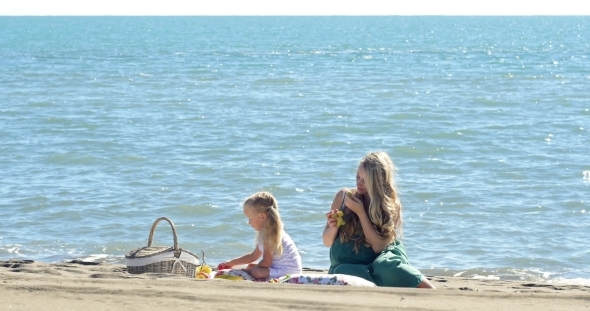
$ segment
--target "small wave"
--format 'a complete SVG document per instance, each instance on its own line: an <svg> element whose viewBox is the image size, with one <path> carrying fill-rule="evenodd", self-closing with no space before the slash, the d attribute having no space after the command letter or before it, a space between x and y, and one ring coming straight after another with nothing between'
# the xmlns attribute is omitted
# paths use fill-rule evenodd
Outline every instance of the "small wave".
<svg viewBox="0 0 590 311"><path fill-rule="evenodd" d="M105 254L91 254L87 256L79 259L86 262L106 262L109 257L109 255Z"/></svg>
<svg viewBox="0 0 590 311"><path fill-rule="evenodd" d="M590 170L586 170L588 171L583 171L583 179L587 181L590 181Z"/></svg>
<svg viewBox="0 0 590 311"><path fill-rule="evenodd" d="M580 278L564 278L561 277L553 279L547 281L547 283L554 284L558 284L565 285L563 284L572 285L590 286L590 279Z"/></svg>
<svg viewBox="0 0 590 311"><path fill-rule="evenodd" d="M19 253L21 248L20 245L14 245L16 246L9 247L5 249L8 253L16 255L22 255Z"/></svg>
<svg viewBox="0 0 590 311"><path fill-rule="evenodd" d="M425 275L442 276L457 277L482 280L494 280L524 282L536 282L550 284L569 285L590 286L590 278L587 278L587 271L572 271L550 272L549 271L537 269L521 269L507 268L489 269L479 268L460 270L437 268L435 269L420 269Z"/></svg>

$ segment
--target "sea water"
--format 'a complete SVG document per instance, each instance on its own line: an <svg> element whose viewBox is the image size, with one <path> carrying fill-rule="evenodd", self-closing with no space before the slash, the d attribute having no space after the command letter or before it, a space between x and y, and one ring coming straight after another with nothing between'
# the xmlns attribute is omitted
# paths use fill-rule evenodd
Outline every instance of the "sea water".
<svg viewBox="0 0 590 311"><path fill-rule="evenodd" d="M357 163L368 151L386 150L398 167L397 177L405 219L403 239L412 264L426 274L514 280L590 283L590 17L384 17L0 17L0 260L29 259L50 262L79 259L120 263L128 251L147 245L150 228L156 219L165 215L174 222L180 247L202 256L212 265L254 250L254 233L242 212L241 202L255 191L270 191L276 196L286 230L296 242L306 267L325 269L329 266L328 250L321 240L326 214L337 190L354 186ZM173 235L169 224L160 222L154 234L154 245L173 246Z"/></svg>

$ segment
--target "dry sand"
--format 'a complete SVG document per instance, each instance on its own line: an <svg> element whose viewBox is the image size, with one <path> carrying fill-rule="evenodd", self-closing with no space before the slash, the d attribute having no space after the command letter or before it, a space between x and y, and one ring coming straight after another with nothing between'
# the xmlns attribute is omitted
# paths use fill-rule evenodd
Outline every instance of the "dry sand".
<svg viewBox="0 0 590 311"><path fill-rule="evenodd" d="M100 264L76 261L50 264L28 261L0 261L0 310L218 310L240 309L251 310L352 310L370 309L375 310L542 310L590 310L590 287L577 285L557 285L542 283L470 279L458 277L428 277L438 289L434 290L399 288L372 288L364 287L258 283L245 281L213 280L200 280L164 274L128 274L124 265ZM315 274L318 270L309 270Z"/></svg>

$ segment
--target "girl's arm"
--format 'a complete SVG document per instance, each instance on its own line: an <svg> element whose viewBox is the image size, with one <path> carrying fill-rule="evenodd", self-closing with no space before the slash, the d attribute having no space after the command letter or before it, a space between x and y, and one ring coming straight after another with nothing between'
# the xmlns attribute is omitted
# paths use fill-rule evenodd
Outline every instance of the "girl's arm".
<svg viewBox="0 0 590 311"><path fill-rule="evenodd" d="M336 194L332 203L330 211L326 214L327 222L325 228L323 232L323 242L325 246L330 247L333 243L337 235L338 231L337 223L336 219L331 217L331 215L338 211L341 205L342 201L343 189Z"/></svg>
<svg viewBox="0 0 590 311"><path fill-rule="evenodd" d="M261 261L256 264L252 264L245 270L255 278L258 279L270 278L270 271L269 267L271 266L273 258L273 253L268 247L264 247L264 252L261 252L263 257Z"/></svg>
<svg viewBox="0 0 590 311"><path fill-rule="evenodd" d="M263 252L262 253L263 258L262 259L257 265L258 267L265 268L269 268L271 265L274 257L272 251L267 247L265 247Z"/></svg>
<svg viewBox="0 0 590 311"><path fill-rule="evenodd" d="M367 214L362 203L359 198L346 196L345 201L345 205L354 212L356 213L359 218L366 240L368 241L372 248L375 253L379 253L385 249L389 245L393 239L393 235L387 238L383 239L379 236Z"/></svg>
<svg viewBox="0 0 590 311"><path fill-rule="evenodd" d="M245 264L249 264L255 261L261 257L262 253L258 247L257 245L254 250L250 253L223 263L221 265L232 267L238 265Z"/></svg>

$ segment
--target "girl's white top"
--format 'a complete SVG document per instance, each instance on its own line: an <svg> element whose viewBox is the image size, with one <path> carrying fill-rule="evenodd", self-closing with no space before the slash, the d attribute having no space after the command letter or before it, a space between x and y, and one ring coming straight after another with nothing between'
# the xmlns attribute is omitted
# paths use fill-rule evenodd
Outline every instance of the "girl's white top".
<svg viewBox="0 0 590 311"><path fill-rule="evenodd" d="M282 243L283 253L280 255L274 254L271 266L269 267L270 271L270 278L276 278L290 274L299 274L302 272L302 268L301 257L299 253L295 244L289 235L284 231L282 231ZM258 240L258 248L264 253L264 247L262 242Z"/></svg>

